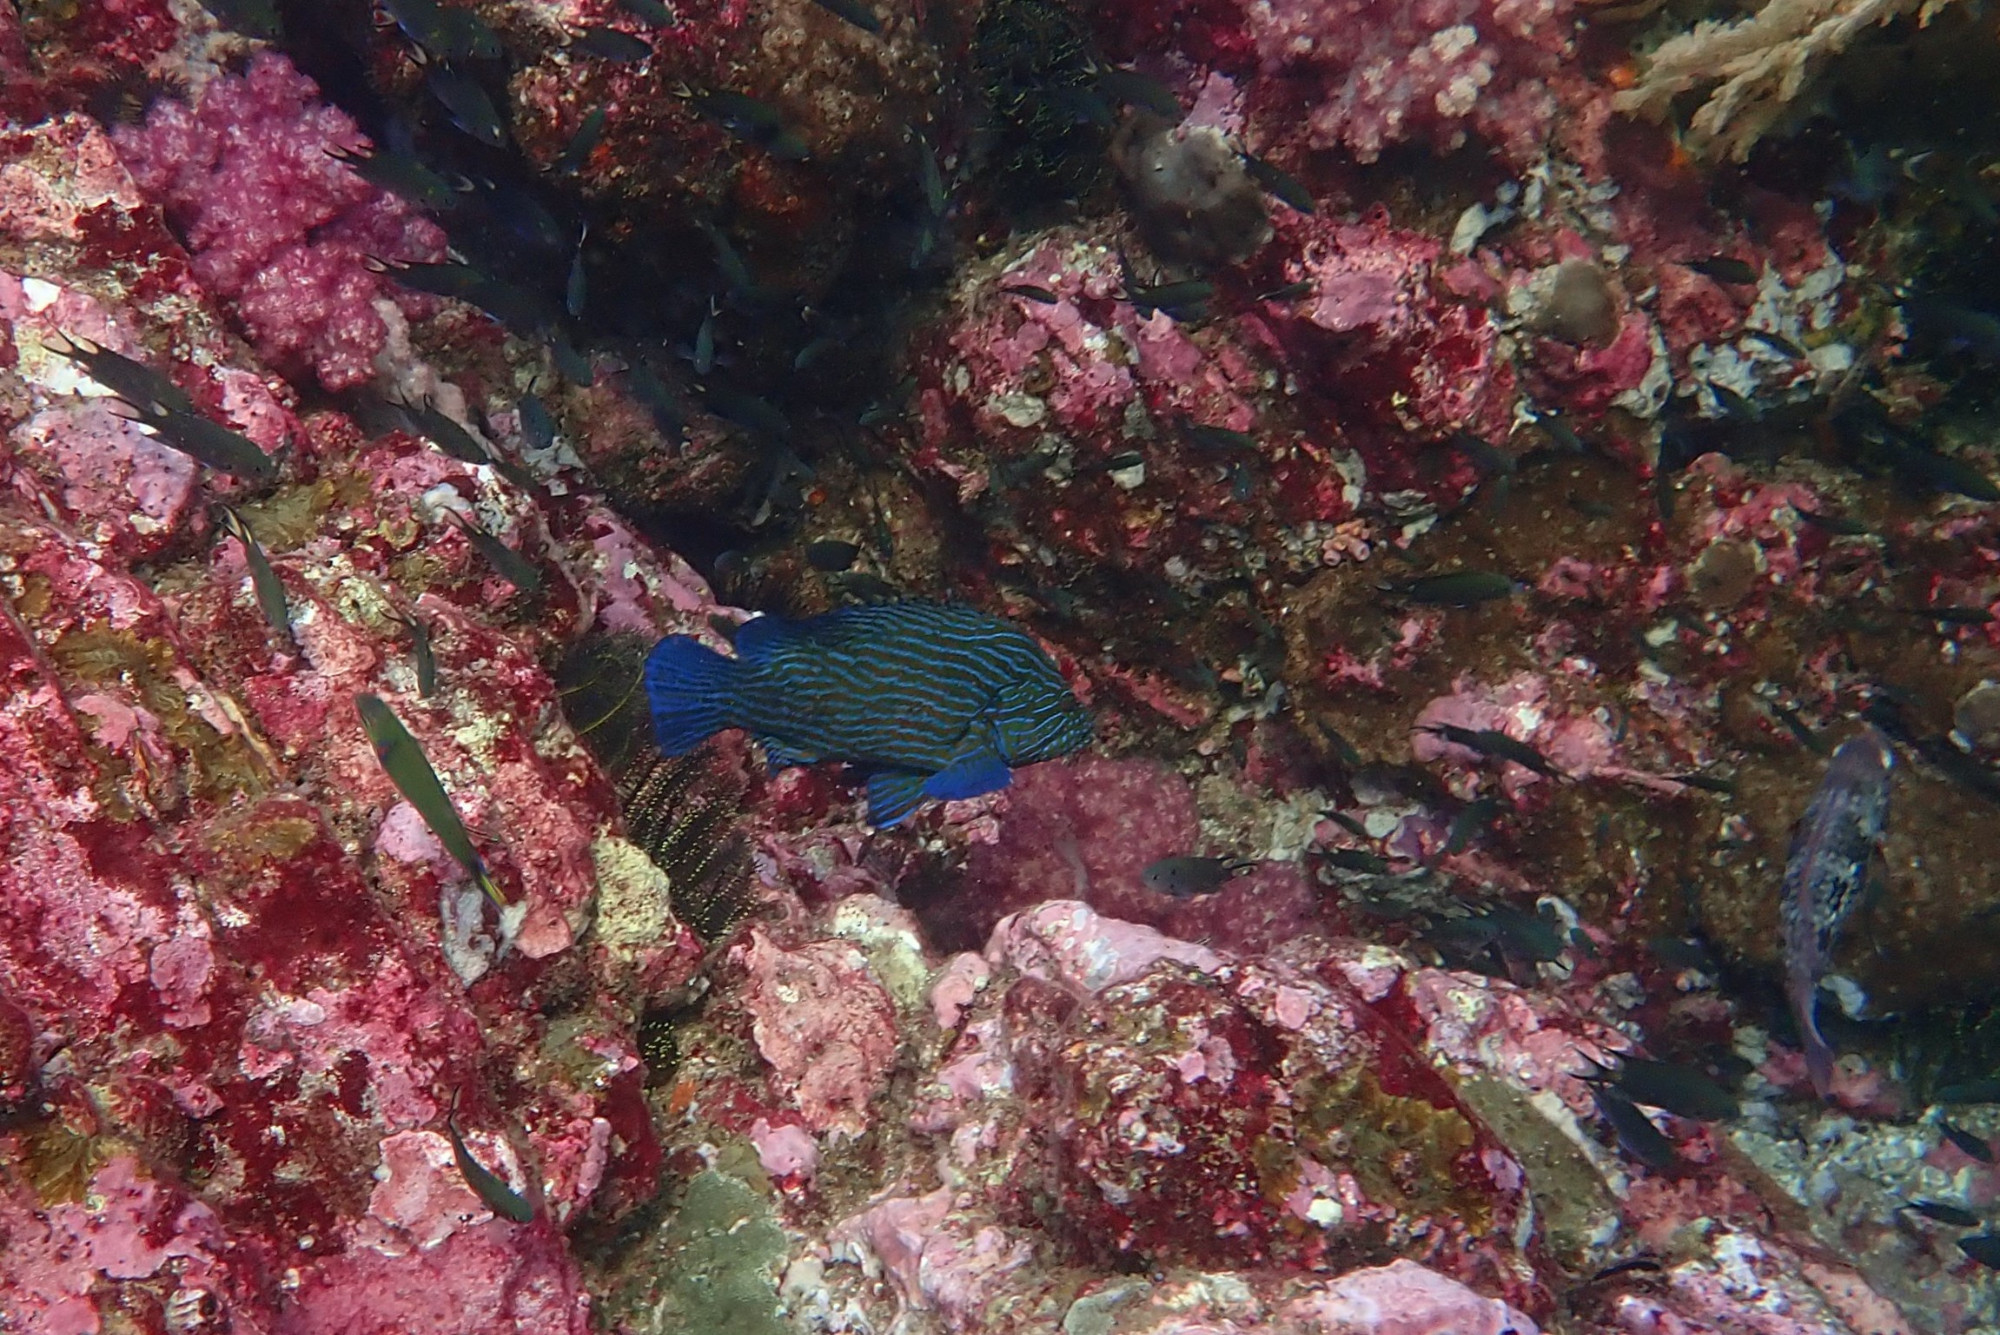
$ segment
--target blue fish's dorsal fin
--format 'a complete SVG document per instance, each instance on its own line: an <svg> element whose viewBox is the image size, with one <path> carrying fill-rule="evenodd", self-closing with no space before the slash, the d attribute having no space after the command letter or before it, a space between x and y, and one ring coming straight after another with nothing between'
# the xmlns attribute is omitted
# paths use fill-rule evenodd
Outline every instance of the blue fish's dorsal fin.
<svg viewBox="0 0 2000 1335"><path fill-rule="evenodd" d="M925 785L933 777L918 771L883 769L871 773L867 782L869 822L879 828L890 828L904 820L925 797Z"/></svg>
<svg viewBox="0 0 2000 1335"><path fill-rule="evenodd" d="M734 646L738 660L747 663L762 663L789 639L797 624L781 617L763 615L742 623L737 629L734 638Z"/></svg>
<svg viewBox="0 0 2000 1335"><path fill-rule="evenodd" d="M717 732L730 726L739 663L711 650L691 636L677 635L664 638L652 651L645 664L644 679L660 751L675 757L692 751Z"/></svg>
<svg viewBox="0 0 2000 1335"><path fill-rule="evenodd" d="M960 800L1003 789L1011 783L1011 771L1001 755L989 746L982 746L979 750L959 756L945 769L931 776L923 786L923 795L941 800Z"/></svg>

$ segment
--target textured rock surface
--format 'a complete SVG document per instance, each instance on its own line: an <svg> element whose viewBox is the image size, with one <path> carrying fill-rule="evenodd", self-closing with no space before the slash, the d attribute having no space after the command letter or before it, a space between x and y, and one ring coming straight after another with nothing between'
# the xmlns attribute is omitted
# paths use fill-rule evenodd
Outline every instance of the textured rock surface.
<svg viewBox="0 0 2000 1335"><path fill-rule="evenodd" d="M1924 437L1976 477L1896 487L1878 476L1949 388L1899 331L1895 239L1826 199L1813 165L1704 177L1655 129L1610 119L1623 44L1561 3L950 5L692 4L657 26L631 4L494 0L438 11L331 6L277 50L178 0L0 7L0 1075L0 1331L142 1331L1338 1335L1975 1332L2000 1312L1958 1229L1899 1209L1913 1197L1991 1205L1993 1108L1923 1102L1983 1075L1997 872L1974 840L1995 783L1984 691L2000 676L1989 431ZM1038 634L1100 721L1092 751L877 832L837 767L767 772L739 737L685 760L651 755L631 673L660 633L725 638L745 607L804 613L887 585L973 599ZM1821 759L1868 703L1902 713L1888 895L1846 946L1841 1000L1918 1016L1899 1029L1841 1026L1834 1103L1812 1103L1776 997L1775 883ZM1250 180L1238 146L1298 179L1202 220L1231 236L1154 255L1175 189L1113 189L1104 148L1147 138L1095 82L1095 62L1129 61L1190 108L1165 143ZM138 359L277 463L267 487L205 468L128 420L64 337ZM1647 1113L1673 1159L1622 1152L1582 1075L1642 1049L1724 1078L1743 1107L1725 1124ZM510 907L499 917L377 763L352 702L380 695L426 753ZM428 213L326 156L364 145L424 156L448 194ZM1174 900L1142 879L1169 855L1247 862L1213 894ZM447 1132L452 1107L469 1155L535 1210L514 1224L467 1182ZM435 96L449 69L495 100L494 147ZM284 592L280 627L216 503L238 509ZM512 548L534 589L497 570L455 519ZM422 691L411 621L425 629L439 690ZM1452 570L1481 575L1478 599L1423 583Z"/></svg>

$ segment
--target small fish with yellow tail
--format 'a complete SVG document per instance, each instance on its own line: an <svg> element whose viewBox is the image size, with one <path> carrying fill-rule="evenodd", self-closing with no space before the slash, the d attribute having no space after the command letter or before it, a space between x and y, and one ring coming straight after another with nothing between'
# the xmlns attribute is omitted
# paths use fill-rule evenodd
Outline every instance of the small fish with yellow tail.
<svg viewBox="0 0 2000 1335"><path fill-rule="evenodd" d="M421 746L386 703L373 694L356 694L355 707L382 767L403 797L416 809L434 835L498 909L505 910L510 906L488 871Z"/></svg>
<svg viewBox="0 0 2000 1335"><path fill-rule="evenodd" d="M446 1119L446 1129L456 1165L467 1184L485 1205L496 1214L517 1223L530 1223L535 1217L535 1207L499 1175L480 1164L470 1153L456 1123L457 1093L455 1092Z"/></svg>

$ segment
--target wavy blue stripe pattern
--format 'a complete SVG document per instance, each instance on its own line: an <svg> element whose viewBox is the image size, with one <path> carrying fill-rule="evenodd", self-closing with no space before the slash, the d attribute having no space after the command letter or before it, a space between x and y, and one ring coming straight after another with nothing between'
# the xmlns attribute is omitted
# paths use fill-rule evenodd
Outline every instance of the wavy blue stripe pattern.
<svg viewBox="0 0 2000 1335"><path fill-rule="evenodd" d="M668 749L690 746L694 734L741 726L765 745L774 766L842 759L864 769L930 776L924 796L969 796L1007 783L1007 768L1075 752L1091 741L1090 719L1047 654L1019 628L967 605L911 601L854 606L800 621L764 616L739 628L734 660L712 655L684 637L670 637L655 649L645 680ZM892 823L908 810L871 810L878 824Z"/></svg>

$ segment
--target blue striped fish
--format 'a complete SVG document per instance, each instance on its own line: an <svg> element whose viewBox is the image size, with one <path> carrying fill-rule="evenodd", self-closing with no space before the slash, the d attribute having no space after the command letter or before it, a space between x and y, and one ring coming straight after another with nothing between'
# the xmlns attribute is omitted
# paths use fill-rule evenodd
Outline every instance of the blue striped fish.
<svg viewBox="0 0 2000 1335"><path fill-rule="evenodd" d="M885 828L900 822L924 799L963 799L1006 787L1012 768L1077 751L1091 741L1091 721L1046 653L1022 630L968 606L907 601L848 607L802 621L766 616L747 622L736 633L734 658L716 653L689 636L668 636L655 647L646 663L645 682L660 750L669 755L684 755L724 728L744 728L764 747L772 769L838 759L866 772L870 822Z"/></svg>

